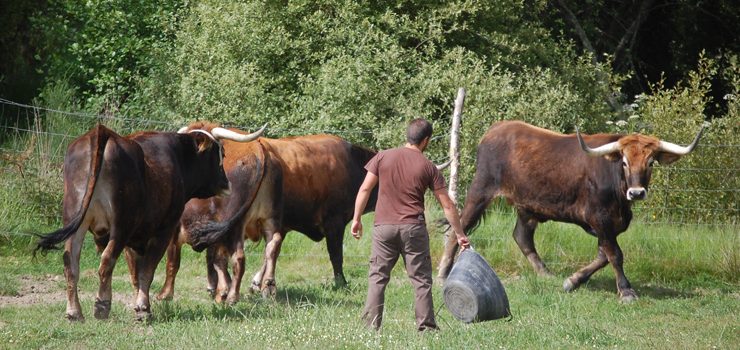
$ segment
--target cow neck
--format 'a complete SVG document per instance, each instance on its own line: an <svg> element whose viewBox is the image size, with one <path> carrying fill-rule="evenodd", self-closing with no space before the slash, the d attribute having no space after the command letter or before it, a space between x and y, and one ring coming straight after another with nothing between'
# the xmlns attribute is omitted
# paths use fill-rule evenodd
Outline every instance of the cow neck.
<svg viewBox="0 0 740 350"><path fill-rule="evenodd" d="M266 162L267 162L265 149L259 138L255 141L257 142L261 158L261 166L259 174L259 178L256 189L253 193L252 196L247 203L247 208L251 207L255 199L258 194L262 184L264 177L266 169Z"/></svg>
<svg viewBox="0 0 740 350"><path fill-rule="evenodd" d="M612 176L614 185L613 189L616 200L620 203L620 207L625 207L623 206L631 207L631 201L629 201L625 198L625 194L627 189L626 181L623 169L622 168L620 162L609 162L610 168L615 171L610 171L610 175Z"/></svg>

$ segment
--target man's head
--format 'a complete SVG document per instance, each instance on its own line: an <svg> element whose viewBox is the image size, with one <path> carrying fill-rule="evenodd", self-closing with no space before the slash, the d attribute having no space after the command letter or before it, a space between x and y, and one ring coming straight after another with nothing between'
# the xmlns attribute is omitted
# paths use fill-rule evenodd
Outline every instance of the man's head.
<svg viewBox="0 0 740 350"><path fill-rule="evenodd" d="M406 135L407 142L412 145L420 146L422 150L426 147L432 134L433 130L432 125L426 119L418 118L411 121L408 125Z"/></svg>

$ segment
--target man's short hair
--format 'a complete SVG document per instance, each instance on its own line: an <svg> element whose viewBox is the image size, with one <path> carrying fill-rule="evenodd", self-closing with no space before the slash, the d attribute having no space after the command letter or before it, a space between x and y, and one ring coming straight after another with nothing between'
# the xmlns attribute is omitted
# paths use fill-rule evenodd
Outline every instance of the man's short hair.
<svg viewBox="0 0 740 350"><path fill-rule="evenodd" d="M425 119L421 118L417 118L409 122L407 129L406 136L407 142L412 145L418 145L427 137L431 137L433 130L432 124Z"/></svg>

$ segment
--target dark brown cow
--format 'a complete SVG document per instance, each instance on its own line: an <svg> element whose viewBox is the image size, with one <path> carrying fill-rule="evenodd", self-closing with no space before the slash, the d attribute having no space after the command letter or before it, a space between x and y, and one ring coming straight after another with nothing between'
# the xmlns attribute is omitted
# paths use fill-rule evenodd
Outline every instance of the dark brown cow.
<svg viewBox="0 0 740 350"><path fill-rule="evenodd" d="M231 303L238 301L241 281L244 271L244 238L257 241L264 236L266 242L264 263L252 279L252 288L261 290L265 296L275 294L275 266L285 235L292 230L302 232L316 242L325 238L337 285L347 284L342 269L344 228L353 216L353 205L357 191L365 175L364 165L376 153L354 145L338 137L329 135L311 135L278 139L260 138L255 143L243 144L226 141L224 145L225 152L224 167L232 186L231 194L221 200L190 201L183 216L180 234L168 250L167 280L158 298L163 299L172 298L174 291L174 279L179 263L180 246L188 240L198 252L213 244L208 253L209 268L215 261L215 270L209 270L209 288L217 288L216 298ZM230 256L234 266L234 281L230 284L230 277L225 269L226 262L213 256ZM191 130L197 127L207 131L214 125L191 125ZM375 197L372 197L366 211L374 210ZM212 223L203 222L210 214ZM219 278L216 287L216 272ZM232 129L237 134L242 132Z"/></svg>
<svg viewBox="0 0 740 350"><path fill-rule="evenodd" d="M94 316L100 320L109 317L112 296L111 285L112 271L121 252L126 248L132 282L137 292L134 308L138 319L148 319L150 315L149 290L156 268L177 226L184 206L188 199L212 197L228 189L228 182L221 164L222 158L221 146L211 133L200 131L185 134L171 133L142 132L123 137L101 125L99 125L70 144L64 162L64 175L63 228L41 238L36 249L48 250L65 241L64 270L67 283L67 318L71 320L84 320L78 297L79 261L83 239L88 230L93 233L98 250L102 252L99 270L100 285L94 308Z"/></svg>
<svg viewBox="0 0 740 350"><path fill-rule="evenodd" d="M692 151L699 141L701 130L690 146L683 147L641 134L622 135L602 134L588 136L559 134L516 121L502 121L494 124L483 137L478 146L476 172L467 195L461 219L464 230L469 233L479 222L483 213L494 197L503 195L517 210L517 222L513 235L520 249L539 275L551 275L535 250L533 235L538 223L552 220L577 224L590 234L598 237L598 254L595 260L566 279L563 286L566 291L572 291L590 278L593 273L610 263L615 271L618 294L621 301L628 302L638 298L623 272L623 256L616 237L628 228L632 216L631 207L633 200L645 199L654 161L667 165ZM452 234L439 265L439 278L445 278L449 272L457 246Z"/></svg>

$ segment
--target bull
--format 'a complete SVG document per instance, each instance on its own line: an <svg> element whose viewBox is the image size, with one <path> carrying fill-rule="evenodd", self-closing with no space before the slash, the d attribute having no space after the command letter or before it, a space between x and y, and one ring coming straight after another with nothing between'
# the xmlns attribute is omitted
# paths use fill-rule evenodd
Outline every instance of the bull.
<svg viewBox="0 0 740 350"><path fill-rule="evenodd" d="M199 130L187 133L140 132L124 137L101 125L97 126L72 142L68 148L64 161L63 228L41 237L35 249L44 251L55 248L58 243L65 242L63 258L67 289L66 318L75 321L84 319L77 291L80 269L79 261L83 240L87 231L91 232L101 257L98 273L100 282L94 307L94 316L98 319L109 318L112 297L111 278L116 261L125 248L133 286L136 292L134 308L138 320L150 319L149 290L157 264L161 259L175 231L185 204L191 198L205 198L217 195L228 189L229 185L222 166L222 150L218 139L218 129L211 132ZM256 133L242 140L255 139L260 135Z"/></svg>
<svg viewBox="0 0 740 350"><path fill-rule="evenodd" d="M576 224L598 239L598 254L592 262L566 278L563 285L564 291L572 291L588 280L597 271L610 263L615 272L618 295L622 302L631 302L638 297L623 271L623 255L616 237L628 228L632 217L631 207L634 202L646 198L654 161L667 166L695 149L702 134L703 127L689 146L684 147L641 134L622 135L612 134L582 135L576 130L576 135L564 135L516 121L503 121L493 124L480 141L477 150L476 171L462 211L461 224L468 233L478 225L484 212L494 197L503 196L516 208L518 218L512 235L521 251L539 275L552 275L538 255L533 238L538 223L550 220ZM439 276L442 280L448 275L458 246L452 234L439 264Z"/></svg>
<svg viewBox="0 0 740 350"><path fill-rule="evenodd" d="M170 299L174 293L174 281L179 265L181 245L190 243L195 251L201 251L208 247L207 260L209 268L209 290L215 290L216 301L238 302L245 261L243 249L245 240L258 241L265 237L264 263L252 279L251 288L266 296L276 294L275 267L284 238L289 231L297 230L317 242L325 238L337 286L346 285L346 279L343 273L343 248L344 228L353 216L353 205L357 191L365 175L364 165L374 156L375 152L350 143L338 137L329 135L311 135L278 139L260 138L255 142L247 144L224 141L225 156L224 167L233 189L228 197L189 202L182 218L180 232L168 249L167 278L158 299ZM215 125L209 124L193 125L186 130L210 130ZM229 257L233 265L233 282L226 269L225 257ZM372 196L365 211L374 211L376 195ZM241 135L241 130L231 129L236 136Z"/></svg>

